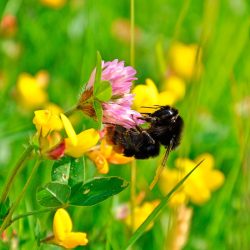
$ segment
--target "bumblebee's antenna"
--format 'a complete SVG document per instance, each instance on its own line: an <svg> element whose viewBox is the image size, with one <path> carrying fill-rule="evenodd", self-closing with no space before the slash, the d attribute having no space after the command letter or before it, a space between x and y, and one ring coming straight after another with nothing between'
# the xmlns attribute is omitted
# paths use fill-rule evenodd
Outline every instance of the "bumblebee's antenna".
<svg viewBox="0 0 250 250"><path fill-rule="evenodd" d="M161 105L154 105L152 106L141 106L141 108L146 108L153 109L157 109L163 106Z"/></svg>
<svg viewBox="0 0 250 250"><path fill-rule="evenodd" d="M150 185L149 188L151 190L152 190L158 181L161 174L166 164L169 154L173 147L174 142L172 141L174 140L171 140L169 145L166 149L166 151L164 155L163 159L159 167L157 168L156 173L153 180Z"/></svg>

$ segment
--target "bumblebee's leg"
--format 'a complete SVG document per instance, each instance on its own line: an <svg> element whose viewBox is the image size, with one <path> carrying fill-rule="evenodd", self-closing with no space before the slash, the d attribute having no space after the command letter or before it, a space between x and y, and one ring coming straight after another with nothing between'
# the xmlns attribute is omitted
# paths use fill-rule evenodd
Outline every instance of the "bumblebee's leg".
<svg viewBox="0 0 250 250"><path fill-rule="evenodd" d="M150 143L155 144L155 141L146 130L141 128L142 127L136 126L135 128L139 133L144 134L146 135L149 140Z"/></svg>

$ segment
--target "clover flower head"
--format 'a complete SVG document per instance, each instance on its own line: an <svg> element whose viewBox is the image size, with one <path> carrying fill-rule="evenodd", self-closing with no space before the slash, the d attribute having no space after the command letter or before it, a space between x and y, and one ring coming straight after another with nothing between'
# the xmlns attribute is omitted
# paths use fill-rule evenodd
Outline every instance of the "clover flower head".
<svg viewBox="0 0 250 250"><path fill-rule="evenodd" d="M133 67L129 66L125 66L123 61L118 61L116 58L115 60L106 62L102 61L102 66L101 81L107 81L111 84L112 94L110 100L101 102L102 107L103 111L103 118L102 122L107 123L118 124L127 128L134 127L144 122L141 118L142 116L141 114L131 109L134 97L130 92L132 85L132 81L138 79L135 77L136 71ZM86 114L90 116L95 116L95 112L92 104L88 100L92 98L93 94L94 85L96 74L96 68L92 73L85 90L81 96L78 107L80 109Z"/></svg>
<svg viewBox="0 0 250 250"><path fill-rule="evenodd" d="M124 65L124 61L118 61L118 59L114 59L116 60L106 62L102 61L102 71L101 80L105 81L109 81L112 87L112 95L115 96L121 96L129 93L132 85L132 81L138 79L135 77L136 71L133 67ZM94 70L92 73L89 81L87 87L88 88L92 87L94 83L95 75L96 71Z"/></svg>
<svg viewBox="0 0 250 250"><path fill-rule="evenodd" d="M144 121L140 119L142 117L141 114L129 108L114 102L112 103L103 103L103 109L104 113L103 118L103 122L106 123L117 124L127 128L135 127L135 126L144 122Z"/></svg>

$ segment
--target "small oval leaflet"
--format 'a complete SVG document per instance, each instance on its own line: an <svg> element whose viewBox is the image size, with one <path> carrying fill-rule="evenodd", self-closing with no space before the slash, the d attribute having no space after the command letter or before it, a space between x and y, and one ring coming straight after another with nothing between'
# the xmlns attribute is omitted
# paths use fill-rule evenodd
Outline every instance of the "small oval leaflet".
<svg viewBox="0 0 250 250"><path fill-rule="evenodd" d="M38 188L36 194L36 198L38 203L43 206L48 207L58 207L63 205L66 204L69 198L71 191L70 187L68 185L57 182L51 182L42 187Z"/></svg>
<svg viewBox="0 0 250 250"><path fill-rule="evenodd" d="M69 203L70 205L81 206L91 206L101 202L114 195L119 193L125 189L128 185L129 183L125 180L121 178L117 177L103 177L99 178L96 178L86 183L81 182L72 187L70 199L69 197Z"/></svg>

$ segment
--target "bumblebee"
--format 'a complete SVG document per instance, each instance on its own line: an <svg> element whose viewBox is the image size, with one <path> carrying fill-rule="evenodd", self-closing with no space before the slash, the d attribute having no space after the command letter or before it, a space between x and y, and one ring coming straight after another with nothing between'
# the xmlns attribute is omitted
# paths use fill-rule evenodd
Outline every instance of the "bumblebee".
<svg viewBox="0 0 250 250"><path fill-rule="evenodd" d="M114 145L114 149L118 152L123 154L128 157L132 157L133 156L137 159L146 159L150 157L154 157L158 155L160 150L160 142L156 141L149 135L147 131L138 127L136 128L127 129L119 125L116 125L112 127L108 127L108 135L112 144Z"/></svg>
<svg viewBox="0 0 250 250"><path fill-rule="evenodd" d="M152 114L148 113L146 118L144 119L150 123L150 127L147 130L148 133L153 139L166 147L170 147L170 151L176 148L180 143L181 136L183 128L184 123L178 112L178 110L167 105L168 106L162 106Z"/></svg>
<svg viewBox="0 0 250 250"><path fill-rule="evenodd" d="M109 140L114 145L114 149L118 152L123 154L128 157L134 156L137 159L145 159L159 155L160 149L160 145L164 145L167 150L164 159L165 162L170 151L175 149L180 143L181 135L183 128L184 123L178 112L178 110L167 105L168 106L154 106L157 110L152 113L143 113L142 119L148 123L148 128L142 128L138 126L134 128L127 129L119 125L114 125L108 126L107 133Z"/></svg>

